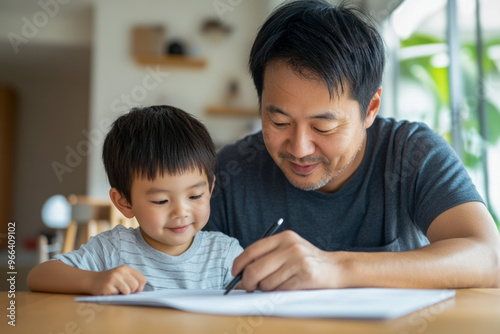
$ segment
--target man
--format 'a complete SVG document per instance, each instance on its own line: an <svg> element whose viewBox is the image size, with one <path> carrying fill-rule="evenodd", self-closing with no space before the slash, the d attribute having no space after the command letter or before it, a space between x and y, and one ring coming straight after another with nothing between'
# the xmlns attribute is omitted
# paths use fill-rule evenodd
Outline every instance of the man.
<svg viewBox="0 0 500 334"><path fill-rule="evenodd" d="M212 211L210 227L236 237L246 249L233 263L232 275L243 273L241 287L248 291L359 287L452 288L469 287L500 287L500 237L493 221L458 157L443 139L423 124L397 121L377 117L381 99L381 81L384 64L383 42L372 22L357 11L318 0L287 3L275 11L261 27L251 51L249 64L259 99L263 131L224 148L218 155L217 185L211 203ZM284 217L283 232L256 242L271 222Z"/></svg>

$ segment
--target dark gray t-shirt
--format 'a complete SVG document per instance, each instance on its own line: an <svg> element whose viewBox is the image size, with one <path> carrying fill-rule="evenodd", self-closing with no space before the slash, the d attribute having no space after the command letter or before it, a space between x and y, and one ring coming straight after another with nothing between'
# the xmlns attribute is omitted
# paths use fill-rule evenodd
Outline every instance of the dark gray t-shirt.
<svg viewBox="0 0 500 334"><path fill-rule="evenodd" d="M273 221L284 217L284 224L280 230L290 229L321 249L328 251L342 250L361 251L402 251L416 249L429 243L426 237L427 228L438 215L453 207L466 202L482 200L463 165L451 147L443 138L423 124L377 117L374 123L367 131L367 145L361 165L347 184L337 192L328 194L315 191L304 191L292 186L267 152L260 132L223 148L218 155L217 180L211 202L211 217L207 229L222 232L236 238L245 247L257 240Z"/></svg>

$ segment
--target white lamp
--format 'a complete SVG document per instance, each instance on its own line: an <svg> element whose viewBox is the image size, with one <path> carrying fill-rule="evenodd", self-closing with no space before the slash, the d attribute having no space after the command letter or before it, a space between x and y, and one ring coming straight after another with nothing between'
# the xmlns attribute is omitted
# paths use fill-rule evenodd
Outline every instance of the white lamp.
<svg viewBox="0 0 500 334"><path fill-rule="evenodd" d="M62 247L62 241L64 236L63 229L67 228L71 221L71 215L72 207L64 195L53 195L43 205L41 214L43 223L48 227L56 230L56 241L49 245L45 236L39 236L39 249L40 255L39 262L43 262L49 259L49 254L59 252Z"/></svg>
<svg viewBox="0 0 500 334"><path fill-rule="evenodd" d="M46 226L51 228L58 229L62 229L67 228L71 220L71 206L64 195L54 195L47 200L44 204L42 208L42 220Z"/></svg>

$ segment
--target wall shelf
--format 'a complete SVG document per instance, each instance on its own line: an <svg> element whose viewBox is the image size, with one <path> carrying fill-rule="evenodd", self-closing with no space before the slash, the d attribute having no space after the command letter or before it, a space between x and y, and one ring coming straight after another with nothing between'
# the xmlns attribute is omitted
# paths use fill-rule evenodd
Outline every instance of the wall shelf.
<svg viewBox="0 0 500 334"><path fill-rule="evenodd" d="M206 108L206 114L210 116L227 116L234 117L232 116L243 117L248 117L259 118L259 112L257 108L249 108L235 107L223 105L211 105Z"/></svg>
<svg viewBox="0 0 500 334"><path fill-rule="evenodd" d="M156 65L177 67L181 67L202 68L206 66L206 60L202 58L178 55L136 55L134 57L136 62L142 65Z"/></svg>

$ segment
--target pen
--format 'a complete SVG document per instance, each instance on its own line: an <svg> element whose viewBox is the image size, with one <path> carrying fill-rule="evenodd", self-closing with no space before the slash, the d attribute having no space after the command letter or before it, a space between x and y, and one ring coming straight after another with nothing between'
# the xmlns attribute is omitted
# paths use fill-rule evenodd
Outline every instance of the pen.
<svg viewBox="0 0 500 334"><path fill-rule="evenodd" d="M283 218L280 218L267 229L260 239L273 235L283 222ZM242 278L242 273L241 273L236 276L233 279L228 285L225 290L224 295L228 294L241 280Z"/></svg>

